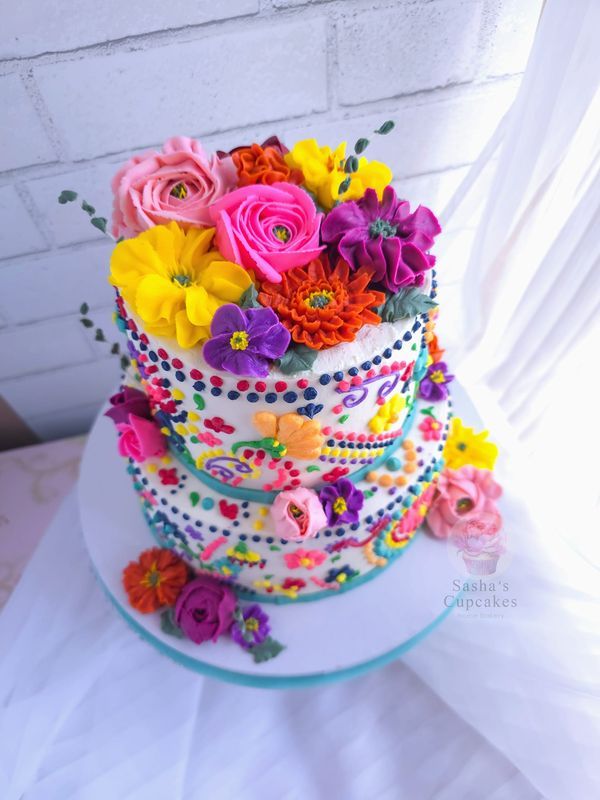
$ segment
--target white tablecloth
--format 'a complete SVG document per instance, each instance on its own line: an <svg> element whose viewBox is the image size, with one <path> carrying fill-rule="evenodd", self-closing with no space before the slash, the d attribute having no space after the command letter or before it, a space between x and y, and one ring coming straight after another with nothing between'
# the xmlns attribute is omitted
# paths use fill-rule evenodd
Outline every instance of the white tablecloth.
<svg viewBox="0 0 600 800"><path fill-rule="evenodd" d="M138 639L118 616L95 583L82 542L75 495L68 497L43 539L0 617L0 797L4 800L170 800L204 798L214 800L343 798L361 800L408 798L524 800L537 797L591 799L600 796L598 718L597 605L592 604L598 574L561 544L536 552L535 539L523 536L506 577L519 605L503 619L486 619L458 611L402 661L358 679L311 689L281 691L252 689L217 682L185 670ZM523 526L523 509L511 510Z"/></svg>

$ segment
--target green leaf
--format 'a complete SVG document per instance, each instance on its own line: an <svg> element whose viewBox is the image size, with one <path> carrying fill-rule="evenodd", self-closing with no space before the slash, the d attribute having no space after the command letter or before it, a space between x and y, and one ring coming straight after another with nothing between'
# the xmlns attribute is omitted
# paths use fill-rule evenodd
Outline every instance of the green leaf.
<svg viewBox="0 0 600 800"><path fill-rule="evenodd" d="M71 190L63 190L60 194L57 201L61 204L65 204L72 201L76 200L78 196L77 193Z"/></svg>
<svg viewBox="0 0 600 800"><path fill-rule="evenodd" d="M351 154L346 160L344 169L346 173L356 173L359 167L359 162L357 157Z"/></svg>
<svg viewBox="0 0 600 800"><path fill-rule="evenodd" d="M119 343L113 343L110 350L111 354L116 355L120 354L120 348Z"/></svg>
<svg viewBox="0 0 600 800"><path fill-rule="evenodd" d="M84 302L81 305L79 310L81 315L84 316L88 313L89 309L88 303Z"/></svg>
<svg viewBox="0 0 600 800"><path fill-rule="evenodd" d="M173 609L170 608L163 611L160 616L160 626L162 631L167 634L181 639L184 638L184 634L174 620Z"/></svg>
<svg viewBox="0 0 600 800"><path fill-rule="evenodd" d="M355 144L354 150L357 155L361 154L368 146L370 142L367 138L359 138Z"/></svg>
<svg viewBox="0 0 600 800"><path fill-rule="evenodd" d="M298 344L293 347L290 347L283 357L276 362L283 374L290 374L310 370L319 352L302 344Z"/></svg>
<svg viewBox="0 0 600 800"><path fill-rule="evenodd" d="M200 495L196 492L194 491L190 493L189 497L191 504L193 507L197 505L200 499Z"/></svg>
<svg viewBox="0 0 600 800"><path fill-rule="evenodd" d="M252 283L244 292L241 297L239 301L240 307L245 308L253 308L262 307L258 301L258 293L256 287Z"/></svg>
<svg viewBox="0 0 600 800"><path fill-rule="evenodd" d="M101 342L107 341L106 340L103 332L101 328L97 328L95 334L95 340Z"/></svg>
<svg viewBox="0 0 600 800"><path fill-rule="evenodd" d="M382 135L386 135L394 129L395 125L394 121L388 120L382 124L380 128L374 131L377 134Z"/></svg>
<svg viewBox="0 0 600 800"><path fill-rule="evenodd" d="M378 308L377 312L380 316L383 322L394 322L398 320L415 316L429 310L437 305L429 296L423 293L416 287L411 287L406 289L402 289L397 293L389 297L383 305Z"/></svg>
<svg viewBox="0 0 600 800"><path fill-rule="evenodd" d="M91 224L102 232L106 234L107 219L102 217L92 217Z"/></svg>
<svg viewBox="0 0 600 800"><path fill-rule="evenodd" d="M343 180L338 189L338 195L344 194L349 188L351 183L351 177L349 176Z"/></svg>
<svg viewBox="0 0 600 800"><path fill-rule="evenodd" d="M256 663L261 663L277 656L286 647L270 637L267 637L263 642L252 647L248 651L252 656Z"/></svg>
<svg viewBox="0 0 600 800"><path fill-rule="evenodd" d="M80 321L83 326L87 328L90 328L94 326L94 324L92 320L86 318L82 318Z"/></svg>
<svg viewBox="0 0 600 800"><path fill-rule="evenodd" d="M193 399L197 409L201 411L205 408L205 402L201 395L197 393L193 394Z"/></svg>
<svg viewBox="0 0 600 800"><path fill-rule="evenodd" d="M96 209L85 201L86 200L83 200L81 206L83 210L91 216L92 216L96 213Z"/></svg>

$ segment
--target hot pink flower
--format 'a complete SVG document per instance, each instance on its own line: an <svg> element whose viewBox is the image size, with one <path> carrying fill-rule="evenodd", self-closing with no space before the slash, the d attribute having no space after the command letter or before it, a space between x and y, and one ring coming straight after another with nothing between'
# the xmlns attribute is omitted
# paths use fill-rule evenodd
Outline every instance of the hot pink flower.
<svg viewBox="0 0 600 800"><path fill-rule="evenodd" d="M119 453L123 456L129 457L140 463L151 457L164 455L166 451L164 438L155 422L130 413L128 423L118 423L116 427L120 434L118 445Z"/></svg>
<svg viewBox="0 0 600 800"><path fill-rule="evenodd" d="M317 213L314 203L303 189L289 183L276 183L272 185L250 185L237 189L219 200L211 208L211 216L217 232L215 240L219 251L225 259L235 262L257 273L263 279L273 283L281 283L281 274L295 267L305 265L318 256L323 248L319 244L319 228L323 214Z"/></svg>
<svg viewBox="0 0 600 800"><path fill-rule="evenodd" d="M324 562L326 558L326 554L322 551L316 550L306 550L299 548L293 552L285 554L284 558L288 568L292 569L301 568L305 568L310 570Z"/></svg>
<svg viewBox="0 0 600 800"><path fill-rule="evenodd" d="M210 226L209 206L237 185L237 172L231 157L208 156L198 141L187 137L175 137L166 141L161 152L150 151L132 158L117 173L111 182L114 195L113 220L113 235L131 237L155 225L175 221L185 226Z"/></svg>
<svg viewBox="0 0 600 800"><path fill-rule="evenodd" d="M210 447L216 447L223 444L223 440L209 432L203 432L198 434L197 435L198 439L205 444Z"/></svg>
<svg viewBox="0 0 600 800"><path fill-rule="evenodd" d="M425 416L425 417L418 427L423 434L423 439L426 441L439 441L441 438L442 428L442 424L433 417L431 416Z"/></svg>
<svg viewBox="0 0 600 800"><path fill-rule="evenodd" d="M292 541L301 541L315 536L319 530L326 526L327 520L318 496L313 490L300 487L296 489L284 491L278 494L271 507L271 512L275 525L276 533L280 538Z"/></svg>
<svg viewBox="0 0 600 800"><path fill-rule="evenodd" d="M427 524L434 535L440 538L448 538L454 526L461 520L474 519L483 513L492 514L501 519L495 501L502 495L502 489L494 480L490 471L477 469L471 466L465 466L457 470L445 469L440 476L435 496L427 515Z"/></svg>

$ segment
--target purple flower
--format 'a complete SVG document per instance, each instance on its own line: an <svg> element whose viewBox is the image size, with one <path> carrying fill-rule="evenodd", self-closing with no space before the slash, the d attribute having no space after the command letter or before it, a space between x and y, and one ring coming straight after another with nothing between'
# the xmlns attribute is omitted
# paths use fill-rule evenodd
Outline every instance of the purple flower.
<svg viewBox="0 0 600 800"><path fill-rule="evenodd" d="M341 478L337 482L322 489L319 494L327 518L328 524L345 523L354 523L359 521L359 512L363 505L364 501L363 493L347 478Z"/></svg>
<svg viewBox="0 0 600 800"><path fill-rule="evenodd" d="M256 308L242 309L232 303L218 309L213 318L211 325L211 339L204 344L203 355L208 364L215 369L221 369L237 375L263 377L269 374L269 361L280 357L285 353L290 341L290 333L281 323L272 308Z"/></svg>
<svg viewBox="0 0 600 800"><path fill-rule="evenodd" d="M322 239L332 251L344 260L355 270L364 265L374 271L373 280L382 284L393 293L406 286L422 285L425 271L434 266L435 257L428 253L441 229L436 217L427 207L419 206L411 215L409 202L398 199L393 187L389 186L384 189L382 201L378 202L376 190L368 189L360 200L341 203L326 216L321 228Z"/></svg>
<svg viewBox="0 0 600 800"><path fill-rule="evenodd" d="M233 621L233 613L236 606L236 597L231 589L216 579L206 576L199 576L184 586L177 598L175 605L174 614L175 621L187 638L198 644L210 640L214 642L224 633L229 630Z"/></svg>
<svg viewBox="0 0 600 800"><path fill-rule="evenodd" d="M269 617L261 608L258 604L254 604L244 609L241 613L242 620L236 620L232 626L230 633L233 640L245 649L261 644L266 639L270 632Z"/></svg>
<svg viewBox="0 0 600 800"><path fill-rule="evenodd" d="M423 399L430 401L439 401L448 397L448 384L454 379L454 375L448 373L448 368L444 361L443 362L433 363L429 366L425 375L421 381L419 387L419 396Z"/></svg>
<svg viewBox="0 0 600 800"><path fill-rule="evenodd" d="M110 397L111 408L105 412L105 416L111 418L115 424L124 424L128 423L130 414L149 420L152 418L148 399L143 392L128 386L122 386L121 391Z"/></svg>

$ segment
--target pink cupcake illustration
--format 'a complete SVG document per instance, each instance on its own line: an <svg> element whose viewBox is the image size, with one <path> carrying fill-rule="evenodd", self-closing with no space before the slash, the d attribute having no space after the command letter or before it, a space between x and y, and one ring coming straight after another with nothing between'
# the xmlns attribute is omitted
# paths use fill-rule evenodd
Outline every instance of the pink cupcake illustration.
<svg viewBox="0 0 600 800"><path fill-rule="evenodd" d="M502 532L502 522L499 514L484 512L477 516L461 520L454 526L449 538L461 554L468 573L477 576L485 576L495 574L499 559L506 550L505 537Z"/></svg>

